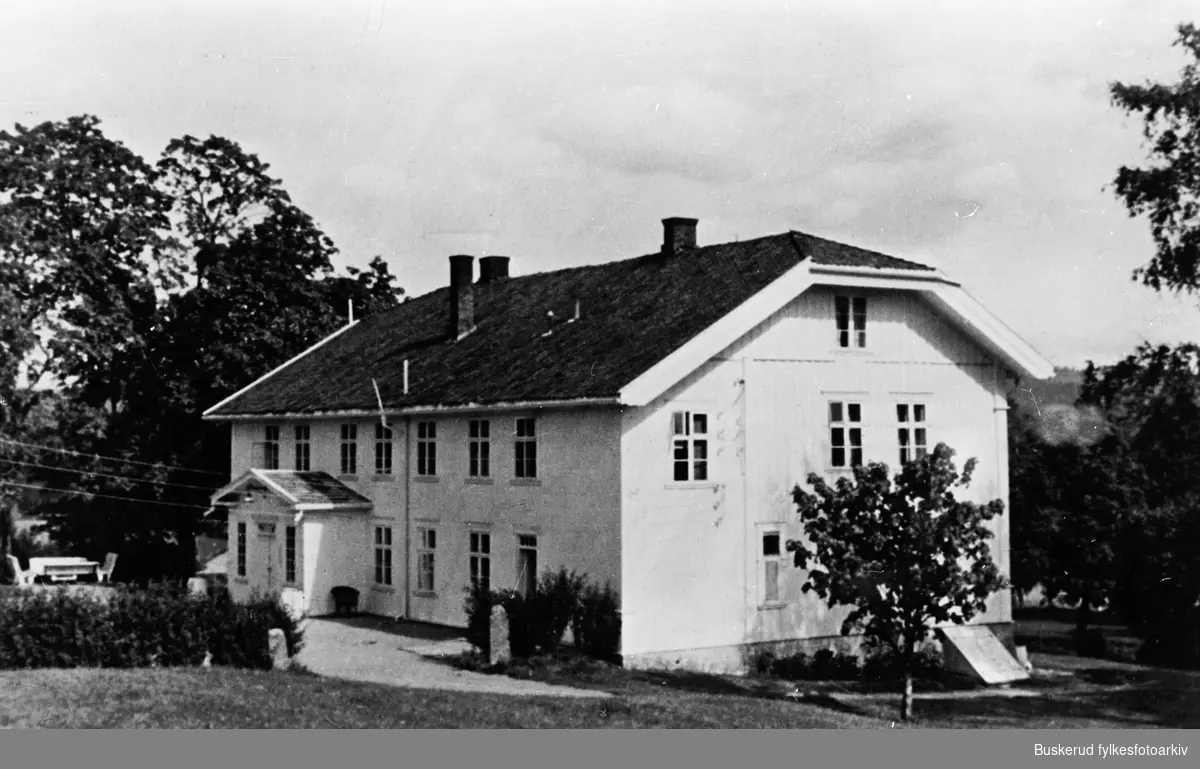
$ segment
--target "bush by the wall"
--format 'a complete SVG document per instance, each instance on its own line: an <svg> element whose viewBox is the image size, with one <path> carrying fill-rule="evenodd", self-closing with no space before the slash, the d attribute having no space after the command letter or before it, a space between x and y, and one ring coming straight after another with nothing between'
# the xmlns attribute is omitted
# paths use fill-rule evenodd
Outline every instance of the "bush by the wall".
<svg viewBox="0 0 1200 769"><path fill-rule="evenodd" d="M903 676L903 668L901 658L889 647L881 646L867 649L862 670L863 678L870 680L892 680ZM913 673L914 678L924 680L935 680L941 677L944 669L943 655L937 647L930 643L916 650L914 658Z"/></svg>
<svg viewBox="0 0 1200 769"><path fill-rule="evenodd" d="M267 631L276 626L284 630L290 651L299 649L303 640L297 623L277 601L258 600L248 605L235 604L224 591L207 597L191 595L182 586L160 584L144 589L120 588L94 593L81 593L62 590L7 592L0 595L0 668L77 667L129 667L197 665L211 652L213 664L268 669L272 667Z"/></svg>
<svg viewBox="0 0 1200 769"><path fill-rule="evenodd" d="M607 584L603 589L590 584L585 576L565 569L544 572L529 595L498 591L489 592L476 588L468 589L464 606L468 620L467 639L485 655L488 651L491 609L496 605L504 606L508 618L510 654L518 658L528 658L538 654L553 654L559 649L567 627L572 628L576 646L589 655L607 661L614 661L618 657L620 626L617 594Z"/></svg>
<svg viewBox="0 0 1200 769"><path fill-rule="evenodd" d="M579 599L578 609L572 620L572 627L575 643L585 654L596 659L612 662L619 660L621 623L618 596L608 583L602 589L589 583L583 589Z"/></svg>

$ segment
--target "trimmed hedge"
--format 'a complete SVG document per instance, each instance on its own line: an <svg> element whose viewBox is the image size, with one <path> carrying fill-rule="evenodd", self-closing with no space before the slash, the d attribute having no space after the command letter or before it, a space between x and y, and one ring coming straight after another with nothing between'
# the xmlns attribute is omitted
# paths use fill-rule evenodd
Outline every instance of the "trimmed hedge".
<svg viewBox="0 0 1200 769"><path fill-rule="evenodd" d="M257 600L245 605L234 603L227 590L215 590L207 596L192 595L183 586L159 584L143 589L122 587L90 593L61 590L0 592L0 669L59 667L110 667L121 668L198 665L211 652L213 664L248 668L271 669L272 663L267 632L275 626L284 630L290 655L302 647L302 635L296 621L277 600Z"/></svg>

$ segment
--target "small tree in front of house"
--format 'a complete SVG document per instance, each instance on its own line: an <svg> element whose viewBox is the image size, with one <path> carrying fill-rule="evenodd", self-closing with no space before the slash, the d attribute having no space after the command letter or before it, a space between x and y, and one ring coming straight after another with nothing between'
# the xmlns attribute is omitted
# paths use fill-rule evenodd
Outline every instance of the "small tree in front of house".
<svg viewBox="0 0 1200 769"><path fill-rule="evenodd" d="M893 479L886 464L874 463L854 468L853 480L843 476L832 486L815 473L808 476L811 493L796 485L793 495L807 541L788 541L796 566L808 570L803 592L813 591L831 606L853 605L841 629L843 636L861 630L868 642L896 653L905 676L901 718L908 719L912 710L913 670L917 650L936 624L948 622L963 624L985 610L988 596L1008 585L990 554L988 521L1003 513L1003 503L998 499L982 505L956 499L952 490L969 485L976 462L971 458L959 474L952 460L955 451L940 443L931 454L905 464Z"/></svg>

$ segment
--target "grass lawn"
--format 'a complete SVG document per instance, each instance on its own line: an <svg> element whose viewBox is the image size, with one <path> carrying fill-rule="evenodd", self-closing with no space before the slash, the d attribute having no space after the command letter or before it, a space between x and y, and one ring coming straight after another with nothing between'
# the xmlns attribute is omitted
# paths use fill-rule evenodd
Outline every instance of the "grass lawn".
<svg viewBox="0 0 1200 769"><path fill-rule="evenodd" d="M615 696L604 700L516 696L412 689L335 680L302 673L211 669L100 670L96 669L0 671L0 727L79 728L889 728L897 716L897 697L849 698L822 696L805 701L778 699L778 689L756 679L738 679L698 674L612 670L546 676L559 682L608 690ZM1009 698L993 695L950 700L918 700L912 726L946 728L1061 728L1200 727L1200 677L1168 674L1111 663L1107 669L1080 664L1045 685L1045 697ZM1058 664L1049 658L1035 659L1035 665ZM1069 668L1073 662L1062 659L1060 667Z"/></svg>

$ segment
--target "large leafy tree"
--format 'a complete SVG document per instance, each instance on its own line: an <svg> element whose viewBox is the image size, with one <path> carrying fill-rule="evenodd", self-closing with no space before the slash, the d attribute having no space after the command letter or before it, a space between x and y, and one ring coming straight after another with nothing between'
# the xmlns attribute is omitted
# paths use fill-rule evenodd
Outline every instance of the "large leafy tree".
<svg viewBox="0 0 1200 769"><path fill-rule="evenodd" d="M156 312L156 292L173 265L160 249L169 203L155 186L154 170L122 144L103 135L97 118L86 115L27 128L18 124L12 132L0 131L0 438L0 469L6 482L0 490L0 506L6 510L2 524L8 524L18 501L29 498L21 485L39 479L41 458L17 444L44 438L44 420L32 418L54 392L71 399L86 422L119 412L127 405L128 371L143 358L142 339Z"/></svg>
<svg viewBox="0 0 1200 769"><path fill-rule="evenodd" d="M916 650L937 623L963 624L985 609L988 597L1007 585L990 553L988 521L1004 512L1000 499L981 505L957 499L953 490L969 485L976 461L968 460L960 475L953 462L953 450L940 443L931 454L906 464L892 477L886 464L874 463L855 468L853 479L842 477L832 487L818 474L809 474L810 492L798 486L792 492L807 541L788 541L788 550L794 552L795 566L808 570L803 592L813 591L831 606L846 605L854 607L843 622L843 635L860 629L869 641L891 647L902 661L905 677L901 716L908 719L912 709L912 673Z"/></svg>
<svg viewBox="0 0 1200 769"><path fill-rule="evenodd" d="M309 215L293 204L266 164L228 139L183 137L170 143L156 168L101 134L95 118L83 117L0 136L0 247L4 247L0 288L0 368L4 415L23 414L40 391L30 385L10 398L14 381L57 384L53 434L32 441L60 451L28 450L5 468L28 467L31 482L71 490L46 511L49 531L57 542L77 553L99 557L109 550L121 552L120 577L139 579L190 574L194 564L192 532L212 490L228 477L228 431L200 421L202 410L307 347L344 322L349 298L360 315L395 304L400 293L386 265L377 258L368 270L335 275L330 261L336 250Z"/></svg>
<svg viewBox="0 0 1200 769"><path fill-rule="evenodd" d="M1175 45L1183 50L1188 59L1176 83L1114 84L1110 86L1112 102L1119 109L1141 118L1150 156L1149 164L1142 167L1120 167L1113 188L1132 215L1145 215L1149 219L1156 250L1150 262L1135 272L1135 277L1156 290L1164 288L1191 293L1200 288L1200 31L1191 23L1178 25Z"/></svg>

